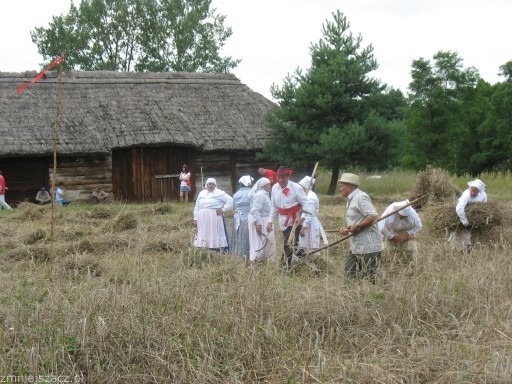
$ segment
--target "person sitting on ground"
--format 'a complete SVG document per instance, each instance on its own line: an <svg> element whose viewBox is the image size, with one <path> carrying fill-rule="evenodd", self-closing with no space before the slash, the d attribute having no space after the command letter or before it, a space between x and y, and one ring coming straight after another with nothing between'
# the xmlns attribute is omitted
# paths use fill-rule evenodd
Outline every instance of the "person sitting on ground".
<svg viewBox="0 0 512 384"><path fill-rule="evenodd" d="M404 256L405 259L416 263L418 254L418 246L415 237L422 228L422 222L417 212L411 206L407 206L394 214L385 218L378 223L379 230L384 239L383 247L389 252L398 253ZM388 206L381 216L384 217L410 203L406 200L393 203Z"/></svg>
<svg viewBox="0 0 512 384"><path fill-rule="evenodd" d="M37 193L35 199L39 204L46 204L51 202L51 197L49 193L45 188L46 187L41 187L41 188Z"/></svg>
<svg viewBox="0 0 512 384"><path fill-rule="evenodd" d="M109 195L98 187L96 187L92 193L91 200L91 201L93 204L97 204L105 201L108 196Z"/></svg>
<svg viewBox="0 0 512 384"><path fill-rule="evenodd" d="M64 188L63 183L59 183L59 184L56 190L55 197L55 203L60 206L66 206L68 205L72 202L66 198L65 195L66 193Z"/></svg>

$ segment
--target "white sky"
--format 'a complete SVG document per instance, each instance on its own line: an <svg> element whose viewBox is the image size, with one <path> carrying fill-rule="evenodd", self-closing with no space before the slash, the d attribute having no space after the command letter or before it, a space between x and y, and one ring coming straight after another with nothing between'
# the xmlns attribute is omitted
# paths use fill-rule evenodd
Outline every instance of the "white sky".
<svg viewBox="0 0 512 384"><path fill-rule="evenodd" d="M332 20L332 13L338 9L346 15L350 25L350 31L355 35L362 34L362 46L373 45L375 57L379 64L379 69L372 75L385 83L406 92L409 81L412 61L421 57L430 59L440 50L457 52L462 59L464 67L475 66L483 79L493 84L504 80L497 75L499 67L512 59L512 46L509 41L512 36L512 0L256 0L212 0L212 7L217 8L218 12L227 16L225 24L234 30L225 47L224 54L242 59L242 63L232 71L243 83L270 99L270 88L273 83L281 86L286 75L294 72L295 68L308 69L310 64L309 46L321 38L322 23ZM3 0L0 11L0 71L15 72L39 69L39 64L43 61L30 37L29 32L39 26L47 26L53 16L67 14L71 0ZM73 0L76 5L80 0Z"/></svg>

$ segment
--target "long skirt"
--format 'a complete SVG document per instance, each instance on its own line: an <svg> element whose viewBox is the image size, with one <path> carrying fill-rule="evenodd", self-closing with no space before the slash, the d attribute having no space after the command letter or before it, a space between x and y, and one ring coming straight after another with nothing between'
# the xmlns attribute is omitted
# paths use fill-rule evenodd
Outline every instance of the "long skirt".
<svg viewBox="0 0 512 384"><path fill-rule="evenodd" d="M249 261L255 261L274 260L276 252L276 243L274 231L266 234L266 226L269 220L269 216L262 216L261 219L263 234L258 233L256 230L256 225L251 215L249 215L248 221L249 231L250 253Z"/></svg>
<svg viewBox="0 0 512 384"><path fill-rule="evenodd" d="M234 223L233 234L232 238L233 242L233 254L244 257L249 257L250 251L249 233L248 224L248 220L236 220L235 218Z"/></svg>
<svg viewBox="0 0 512 384"><path fill-rule="evenodd" d="M218 250L228 248L228 242L224 219L224 215L217 215L216 209L206 209L206 208L199 211L197 219L197 233L193 242L194 247L198 247Z"/></svg>
<svg viewBox="0 0 512 384"><path fill-rule="evenodd" d="M298 248L308 251L315 250L321 247L321 239L326 246L328 243L327 238L323 229L322 225L317 217L314 217L311 224L308 228L305 228L305 236L299 236Z"/></svg>

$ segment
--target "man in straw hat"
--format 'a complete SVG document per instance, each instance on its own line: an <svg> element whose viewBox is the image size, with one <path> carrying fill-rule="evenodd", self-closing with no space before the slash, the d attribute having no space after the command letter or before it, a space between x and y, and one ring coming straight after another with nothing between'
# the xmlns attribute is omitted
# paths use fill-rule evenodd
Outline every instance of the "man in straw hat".
<svg viewBox="0 0 512 384"><path fill-rule="evenodd" d="M347 226L340 227L339 232L343 235L353 234L350 238L350 250L345 267L345 273L347 277L352 278L368 277L372 283L375 283L376 277L380 264L382 246L381 237L377 225L373 223L378 217L377 212L371 200L367 194L359 189L360 181L359 176L352 173L343 173L338 181L340 185L339 189L341 196L347 198L347 205L346 214Z"/></svg>
<svg viewBox="0 0 512 384"><path fill-rule="evenodd" d="M459 229L451 232L448 240L452 243L452 246L456 249L464 251L470 251L473 245L471 238L470 223L466 213L466 205L473 203L478 203L487 202L487 195L485 191L486 185L478 178L467 183L468 187L462 194L458 200L455 210L458 217L459 217L461 224L466 228Z"/></svg>
<svg viewBox="0 0 512 384"><path fill-rule="evenodd" d="M380 217L384 217L392 212L399 210L398 212L378 222L378 226L384 240L384 248L393 253L404 256L411 261L416 262L418 253L418 247L415 237L422 228L422 222L417 212L410 206L408 206L400 210L400 208L409 204L408 200L399 202L391 203Z"/></svg>
<svg viewBox="0 0 512 384"><path fill-rule="evenodd" d="M278 218L279 227L283 234L284 238L284 258L283 263L290 267L293 256L293 248L298 246L297 245L303 219L300 216L301 207L306 203L306 195L302 187L298 184L290 180L290 176L294 172L286 166L280 166L277 172L278 183L274 184L271 191L271 196L272 208L267 226L267 233L273 230L273 221ZM295 241L291 246L288 242L295 221L297 223L294 236Z"/></svg>

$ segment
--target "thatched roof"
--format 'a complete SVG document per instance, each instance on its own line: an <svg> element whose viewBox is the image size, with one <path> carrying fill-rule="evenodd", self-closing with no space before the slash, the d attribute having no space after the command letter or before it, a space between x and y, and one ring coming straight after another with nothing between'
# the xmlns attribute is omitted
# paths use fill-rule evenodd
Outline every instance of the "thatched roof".
<svg viewBox="0 0 512 384"><path fill-rule="evenodd" d="M127 73L104 71L78 72L71 71L62 74L62 101L58 151L62 154L108 153L114 148L176 144L194 147L204 151L221 150L232 151L261 149L265 140L269 138L269 129L265 120L266 113L277 105L250 89L231 74L173 73ZM56 104L58 88L58 77L56 72L50 72L39 82L30 86L21 94L16 94L17 88L34 77L36 72L19 73L0 73L0 130L3 140L0 149L0 157L49 155L52 151L53 134L56 118Z"/></svg>

